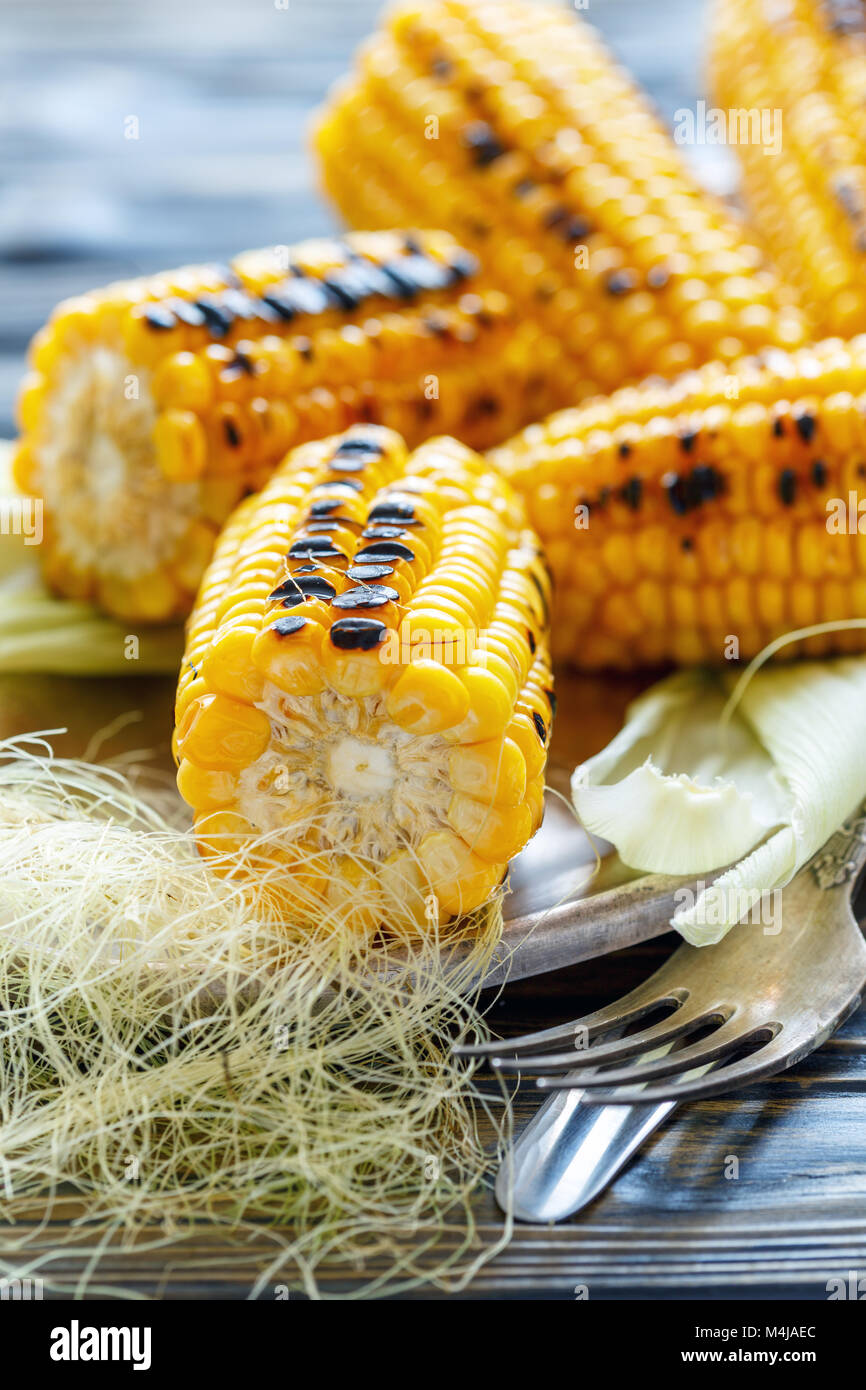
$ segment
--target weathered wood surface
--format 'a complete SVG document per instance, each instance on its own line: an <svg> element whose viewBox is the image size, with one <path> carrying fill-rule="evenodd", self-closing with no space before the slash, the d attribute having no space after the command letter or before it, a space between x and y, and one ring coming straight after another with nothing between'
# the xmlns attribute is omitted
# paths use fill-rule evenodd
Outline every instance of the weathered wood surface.
<svg viewBox="0 0 866 1390"><path fill-rule="evenodd" d="M0 0L2 104L0 158L0 436L11 430L11 403L26 341L57 299L115 277L227 254L243 247L323 232L334 224L315 192L303 134L306 116L374 21L377 0L291 0L286 11L265 0L137 0ZM866 1275L866 1012L860 1011L826 1047L791 1073L729 1100L713 1100L680 1113L654 1137L613 1188L583 1214L558 1228L519 1227L508 1248L480 1273L466 1298L573 1298L575 1285L588 1284L591 1297L826 1297L826 1281L854 1269ZM0 686L0 733L69 725L61 750L80 755L96 731L133 708L145 714L104 749L150 748L167 761L171 693L167 682L18 680ZM590 14L651 91L663 117L694 102L701 92L700 48L703 5L699 0L591 0ZM655 969L674 942L667 937L609 958L510 986L493 1007L494 1022L507 1035L577 1015L622 993ZM217 1234L205 1234L174 1256L117 1253L106 1258L100 1281L148 1294L184 1298L244 1298L270 1251L264 1234L243 1269L228 1256ZM573 680L560 683L561 709L554 748L563 762L588 755L615 733L633 684ZM477 1199L481 1240L494 1241L502 1228L491 1194ZM526 1083L515 1100L518 1127L538 1103ZM140 141L123 140L123 119L140 117ZM728 1156L739 1158L739 1179L724 1178Z"/></svg>

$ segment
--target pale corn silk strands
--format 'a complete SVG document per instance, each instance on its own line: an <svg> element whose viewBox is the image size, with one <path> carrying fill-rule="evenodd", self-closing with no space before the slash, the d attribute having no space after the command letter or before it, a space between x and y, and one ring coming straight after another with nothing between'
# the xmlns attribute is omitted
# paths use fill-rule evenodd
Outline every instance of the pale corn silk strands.
<svg viewBox="0 0 866 1390"><path fill-rule="evenodd" d="M302 931L267 919L250 887L217 877L198 857L190 833L149 802L117 770L54 758L42 736L0 744L0 1277L37 1277L59 1292L140 1296L100 1278L100 1264L120 1245L153 1269L183 1262L183 1245L207 1232L214 1255L193 1252L184 1276L235 1276L253 1297L276 1297L278 1286L322 1298L334 1277L354 1281L351 1296L402 1292L425 1281L454 1292L511 1237L509 1221L484 1242L475 1224L470 1198L496 1162L478 1133L483 1111L503 1148L511 1116L503 1097L485 1100L449 1054L452 1041L486 1034L471 990L502 930L501 900L479 911L455 933L430 927L424 939L369 943L324 917L319 927ZM71 1195L77 1217L64 1225Z"/></svg>

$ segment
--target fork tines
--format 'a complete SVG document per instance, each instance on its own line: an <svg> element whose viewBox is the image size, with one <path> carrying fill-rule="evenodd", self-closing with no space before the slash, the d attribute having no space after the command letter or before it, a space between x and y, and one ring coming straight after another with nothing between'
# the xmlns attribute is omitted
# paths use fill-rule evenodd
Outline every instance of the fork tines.
<svg viewBox="0 0 866 1390"><path fill-rule="evenodd" d="M709 1095L758 1079L796 1060L793 1056L786 1060L781 1025L774 1022L753 1026L736 1005L721 1003L711 1008L689 1006L690 991L685 988L673 989L650 999L643 988L610 1006L567 1023L504 1041L454 1047L456 1056L487 1059L493 1068L504 1073L532 1072L539 1090L582 1089L587 1103L599 1104L653 1103L669 1099L683 1100ZM664 1018L621 1037L623 1030L664 1009ZM613 1033L618 1035L611 1041L594 1042ZM702 1034L699 1041L687 1041L696 1034Z"/></svg>

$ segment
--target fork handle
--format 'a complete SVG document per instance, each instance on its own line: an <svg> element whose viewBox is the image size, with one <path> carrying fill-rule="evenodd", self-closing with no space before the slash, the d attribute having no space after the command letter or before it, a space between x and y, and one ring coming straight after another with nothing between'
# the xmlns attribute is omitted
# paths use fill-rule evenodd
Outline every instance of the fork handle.
<svg viewBox="0 0 866 1390"><path fill-rule="evenodd" d="M607 1186L646 1139L676 1107L677 1101L667 1101L652 1105L590 1106L581 1104L582 1091L558 1091L538 1111L506 1155L497 1175L495 1194L500 1207L522 1221L541 1223L560 1221L584 1207Z"/></svg>

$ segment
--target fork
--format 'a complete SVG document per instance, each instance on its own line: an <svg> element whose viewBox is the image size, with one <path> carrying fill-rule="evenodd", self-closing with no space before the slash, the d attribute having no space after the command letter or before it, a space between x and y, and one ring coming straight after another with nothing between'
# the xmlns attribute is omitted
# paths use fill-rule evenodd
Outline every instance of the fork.
<svg viewBox="0 0 866 1390"><path fill-rule="evenodd" d="M643 984L613 1004L571 1022L510 1040L455 1048L458 1055L485 1058L500 1072L533 1071L539 1089L573 1095L553 1095L507 1155L497 1188L501 1202L506 1186L518 1195L517 1215L525 1219L560 1219L596 1194L677 1104L750 1085L791 1066L821 1045L858 1006L866 979L866 946L850 902L866 860L866 805L794 878L781 894L777 933L762 932L760 926L742 923L714 948L683 945ZM589 1170L568 1173L576 1152ZM663 1010L665 1017L648 1025L643 1021Z"/></svg>

